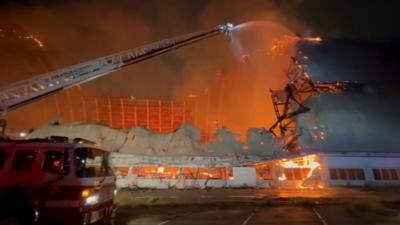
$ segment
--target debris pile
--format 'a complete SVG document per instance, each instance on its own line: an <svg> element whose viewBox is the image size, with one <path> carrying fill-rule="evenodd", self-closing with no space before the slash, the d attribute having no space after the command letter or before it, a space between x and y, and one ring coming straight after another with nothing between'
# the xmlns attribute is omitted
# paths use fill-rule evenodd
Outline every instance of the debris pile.
<svg viewBox="0 0 400 225"><path fill-rule="evenodd" d="M162 134L163 133L155 133L145 128L137 127L126 130L118 130L102 125L76 122L62 125L57 125L53 123L46 124L27 135L27 139L36 138L47 138L51 136L60 136L67 137L72 140L80 138L94 142L107 149L114 152L145 156L227 156L250 155L264 157L270 157L279 151L280 145L267 130L253 128L248 131L249 140L247 144L239 140L235 134L224 128L219 128L209 142L203 143L200 142L201 134L200 130L191 126L190 124L185 124L180 128L174 132Z"/></svg>

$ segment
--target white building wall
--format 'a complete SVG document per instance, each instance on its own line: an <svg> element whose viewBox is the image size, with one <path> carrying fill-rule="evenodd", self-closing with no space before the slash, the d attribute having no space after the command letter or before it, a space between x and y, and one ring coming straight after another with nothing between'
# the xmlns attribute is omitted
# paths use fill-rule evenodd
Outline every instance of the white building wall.
<svg viewBox="0 0 400 225"><path fill-rule="evenodd" d="M121 176L117 177L117 188L140 188L147 189L145 188L160 189L168 189L172 188L181 189L188 189L197 188L202 189L206 188L243 187L257 187L256 170L252 167L233 167L233 180L217 179L185 179L182 175L176 179L160 179L148 177L139 177L135 174L131 174L131 167L128 173L125 177ZM260 183L261 186L267 187L268 185Z"/></svg>
<svg viewBox="0 0 400 225"><path fill-rule="evenodd" d="M257 184L256 171L254 167L233 167L233 180L230 182L231 186L236 187L256 187Z"/></svg>
<svg viewBox="0 0 400 225"><path fill-rule="evenodd" d="M400 154L388 154L380 153L382 154L354 153L334 154L322 153L318 154L319 161L321 165L320 173L322 181L326 184L330 186L400 186L400 180L375 180L373 172L373 168L384 169L396 169L397 175L400 179ZM330 176L330 168L357 169L363 169L365 177L365 180L332 180Z"/></svg>

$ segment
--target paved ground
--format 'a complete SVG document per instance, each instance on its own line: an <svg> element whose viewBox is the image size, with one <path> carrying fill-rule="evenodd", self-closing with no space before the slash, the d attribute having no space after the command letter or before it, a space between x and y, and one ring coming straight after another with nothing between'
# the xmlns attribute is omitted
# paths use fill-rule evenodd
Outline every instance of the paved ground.
<svg viewBox="0 0 400 225"><path fill-rule="evenodd" d="M339 188L328 188L330 189L314 190L284 189L223 189L201 190L152 190L130 191L121 191L117 197L117 201L123 205L173 204L182 204L193 203L198 204L213 202L263 202L273 200L274 202L279 201L286 201L296 199L303 199L327 202L345 200L360 200L364 199L385 202L395 202L400 203L400 189L361 189Z"/></svg>
<svg viewBox="0 0 400 225"><path fill-rule="evenodd" d="M350 209L341 205L336 205L332 206L267 206L261 207L241 206L237 207L233 206L225 207L189 207L177 207L159 206L154 208L140 209L127 208L121 209L115 222L116 225L205 225L223 225L227 224L238 225L288 225L292 224L301 225L356 225L361 224L365 225L390 224L400 224L400 219L394 211L380 212L368 210L360 210Z"/></svg>
<svg viewBox="0 0 400 225"><path fill-rule="evenodd" d="M218 190L187 190L183 191L175 190L127 191L119 193L118 200L121 204L114 221L116 225L223 225L227 224L238 225L258 225L279 224L288 225L292 224L301 225L305 224L326 225L356 225L361 224L370 225L400 225L400 193L399 189L373 190L349 189L301 190L264 190L245 189L231 190L216 189Z"/></svg>

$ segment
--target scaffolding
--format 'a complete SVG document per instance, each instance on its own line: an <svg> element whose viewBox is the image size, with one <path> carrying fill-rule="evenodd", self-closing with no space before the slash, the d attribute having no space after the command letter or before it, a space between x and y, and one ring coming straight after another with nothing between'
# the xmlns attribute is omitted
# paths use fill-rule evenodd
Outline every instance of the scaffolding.
<svg viewBox="0 0 400 225"><path fill-rule="evenodd" d="M118 129L125 129L135 127L141 127L149 129L155 132L165 133L173 131L181 127L185 123L194 123L194 101L189 101L185 100L179 101L167 101L156 98L151 98L137 99L133 97L125 96L81 96L76 99L76 92L72 97L70 92L66 94L68 100L67 103L72 105L71 110L67 110L67 115L62 120L62 122L68 122L79 121L99 123ZM60 101L57 97L56 102Z"/></svg>

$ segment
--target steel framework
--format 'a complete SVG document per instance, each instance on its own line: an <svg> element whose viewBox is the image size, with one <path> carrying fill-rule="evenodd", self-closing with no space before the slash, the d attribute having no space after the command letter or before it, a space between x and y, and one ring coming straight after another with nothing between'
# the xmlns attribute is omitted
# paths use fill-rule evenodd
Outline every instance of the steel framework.
<svg viewBox="0 0 400 225"><path fill-rule="evenodd" d="M298 58L292 57L292 62L286 74L289 81L283 90L271 90L270 93L276 116L276 122L268 129L276 136L278 136L284 140L284 149L285 149L291 152L298 152L301 150L298 138L301 134L296 123L296 117L301 114L308 112L311 109L305 106L305 102L312 97L324 93L329 93L338 94L347 91L362 88L362 85L355 82L345 81L312 81L310 77L304 69L305 62L301 62Z"/></svg>

